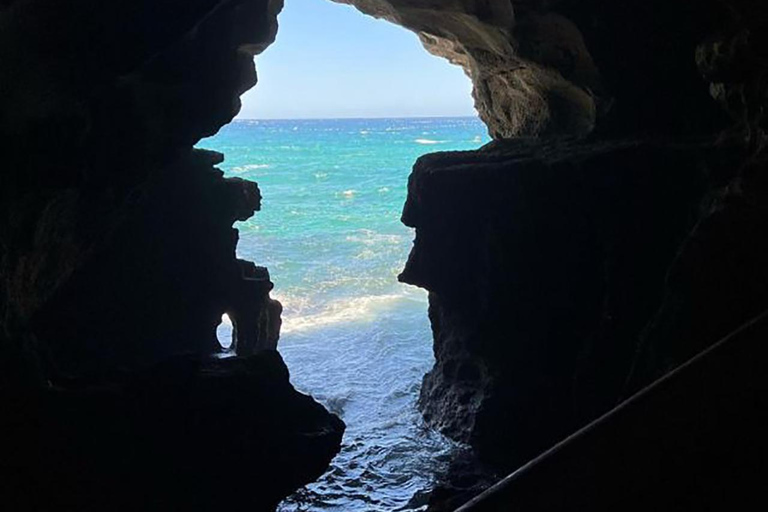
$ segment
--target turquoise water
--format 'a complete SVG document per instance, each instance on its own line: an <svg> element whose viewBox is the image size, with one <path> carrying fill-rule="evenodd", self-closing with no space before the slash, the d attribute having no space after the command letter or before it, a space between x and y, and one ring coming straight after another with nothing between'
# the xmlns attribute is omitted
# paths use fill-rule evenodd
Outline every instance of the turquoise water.
<svg viewBox="0 0 768 512"><path fill-rule="evenodd" d="M488 141L484 125L476 118L236 121L198 146L224 152L226 161L220 166L228 176L237 176L258 182L263 195L262 212L240 225L238 256L268 267L275 285L273 296L284 304L282 333L279 348L289 368L294 386L314 397L343 418L347 425L342 451L324 477L284 502L280 511L385 511L422 509L429 490L455 447L440 435L424 427L415 406L421 380L433 361L425 292L396 282L408 254L414 233L399 222L410 169L420 155L435 151L474 149ZM228 340L227 325L222 324L220 339Z"/></svg>

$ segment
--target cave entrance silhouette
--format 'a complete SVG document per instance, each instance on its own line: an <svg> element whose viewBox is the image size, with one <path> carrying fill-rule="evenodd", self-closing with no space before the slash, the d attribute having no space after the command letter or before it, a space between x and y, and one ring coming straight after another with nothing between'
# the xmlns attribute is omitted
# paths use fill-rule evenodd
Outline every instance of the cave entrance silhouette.
<svg viewBox="0 0 768 512"><path fill-rule="evenodd" d="M238 256L269 268L275 287L271 295L284 306L279 350L287 363L294 386L316 398L348 424L343 449L324 477L287 500L279 510L395 510L406 506L432 487L435 475L444 469L456 447L441 435L424 427L416 405L422 377L433 365L431 328L428 321L426 292L398 283L397 276L405 264L414 233L399 222L410 168L420 155L436 150L475 149L487 140L486 128L473 114L470 82L461 69L427 53L414 33L326 0L292 0L282 15L276 42L256 59L260 82L243 97L242 115L200 146L225 153L224 174L258 182L263 198L263 210L239 225ZM224 317L217 333L223 348L231 346L231 321ZM451 111L432 101L442 87L447 102L460 97L463 104ZM390 55L374 54L382 38L391 49ZM307 7L312 6L314 16L307 20Z"/></svg>

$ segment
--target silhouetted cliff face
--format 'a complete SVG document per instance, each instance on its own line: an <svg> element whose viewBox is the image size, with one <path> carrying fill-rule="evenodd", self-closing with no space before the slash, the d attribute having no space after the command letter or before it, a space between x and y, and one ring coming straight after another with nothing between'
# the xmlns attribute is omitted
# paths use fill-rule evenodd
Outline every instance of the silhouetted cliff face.
<svg viewBox="0 0 768 512"><path fill-rule="evenodd" d="M2 177L3 272L6 333L17 340L16 332L36 334L36 342L51 347L56 366L120 364L150 362L180 350L212 352L216 347L215 330L222 313L232 308L242 271L233 254L238 236L231 224L249 217L261 206L257 185L238 180L225 180L214 167L222 156L193 150L191 145L232 119L239 107L239 94L256 83L252 55L274 40L278 3L201 0L189 3L151 2L122 6L112 3L81 1L65 7L37 1L15 1L0 11L3 22L1 60L5 75L0 96L0 132L6 169Z"/></svg>
<svg viewBox="0 0 768 512"><path fill-rule="evenodd" d="M111 2L80 0L63 4L32 0L0 2L0 147L3 158L0 194L0 384L3 475L16 475L2 484L20 485L18 508L129 509L159 508L175 502L213 509L216 499L267 509L295 489L320 475L339 447L344 425L293 387L275 349L280 325L280 305L268 297L272 287L267 270L235 258L238 233L232 226L261 208L257 184L225 177L216 167L223 155L192 149L195 143L230 121L239 109L239 95L257 82L252 58L274 40L281 0L219 0ZM215 331L225 311L237 322L239 360L214 364L203 359L220 350ZM191 355L196 363L166 363L143 377L146 367L183 355ZM178 482L164 485L171 474L178 474ZM130 496L124 503L109 503L118 496Z"/></svg>
<svg viewBox="0 0 768 512"><path fill-rule="evenodd" d="M402 221L417 230L414 248L400 279L430 290L430 314L435 340L436 365L425 379L420 401L427 420L453 437L472 443L483 457L506 469L514 468L725 335L768 307L768 277L761 263L768 254L765 201L766 77L765 11L752 2L512 2L511 9L483 8L481 2L425 3L384 1L352 3L415 30L451 41L474 80L479 112L496 136L534 134L538 137L494 142L479 151L428 155L416 162ZM470 57L487 37L466 41L471 35L492 33L506 36L513 53L496 52L496 61L505 60L519 80L497 89L481 87L482 62ZM520 78L540 68L588 94L596 113L588 130L566 130L553 111L584 117L581 105L547 93L540 81ZM436 11L461 12L484 22L480 25L439 25ZM550 107L540 111L528 98L494 111L515 94L535 94ZM520 127L527 110L542 116L534 129ZM489 111L508 113L506 122L489 118Z"/></svg>
<svg viewBox="0 0 768 512"><path fill-rule="evenodd" d="M616 401L632 362L635 336L660 302L665 271L695 219L706 181L700 166L705 156L701 146L658 145L632 141L601 142L563 141L546 144L536 141L499 141L477 152L436 154L420 158L411 177L403 221L417 230L415 244L401 279L429 290L437 364L425 380L420 402L427 418L453 436L469 442L507 467L527 460L572 431L582 410Z"/></svg>

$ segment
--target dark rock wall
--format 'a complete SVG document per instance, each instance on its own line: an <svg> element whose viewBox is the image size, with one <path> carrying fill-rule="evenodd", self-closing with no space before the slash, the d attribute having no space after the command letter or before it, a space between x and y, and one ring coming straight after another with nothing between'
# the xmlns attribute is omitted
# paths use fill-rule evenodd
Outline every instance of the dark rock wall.
<svg viewBox="0 0 768 512"><path fill-rule="evenodd" d="M523 462L573 430L575 415L588 416L616 400L632 364L634 349L633 337L659 304L666 268L696 218L704 186L701 147L657 145L622 141L595 143L568 140L545 145L537 141L500 141L478 152L436 154L421 158L412 174L403 221L417 230L416 241L401 280L429 289L437 364L425 380L420 402L427 418L455 437L467 441L506 464Z"/></svg>
<svg viewBox="0 0 768 512"><path fill-rule="evenodd" d="M437 363L424 380L420 404L428 421L453 437L475 445L482 457L509 471L768 308L768 278L762 264L767 254L765 192L766 8L751 1L668 2L538 1L444 3L382 0L353 2L363 10L418 31L428 49L464 66L474 83L478 110L496 138L506 138L475 152L431 154L416 162L402 219L417 230L414 246L401 280L428 289ZM558 87L552 89L544 77L555 75ZM467 24L437 21L471 17ZM497 68L477 56L492 54ZM578 95L558 94L576 88ZM492 85L506 76L504 86Z"/></svg>
<svg viewBox="0 0 768 512"><path fill-rule="evenodd" d="M122 380L113 376L109 386L78 383L57 387L36 400L28 400L14 414L12 423L3 418L3 480L0 484L4 509L17 511L36 510L119 511L160 510L274 510L278 502L301 486L319 477L338 450L344 425L310 397L296 392L288 381L288 371L276 351L264 351L251 357L220 360L174 359L144 371L133 372Z"/></svg>
<svg viewBox="0 0 768 512"><path fill-rule="evenodd" d="M580 511L611 510L634 511L727 510L746 507L762 501L768 448L764 431L764 419L768 396L763 361L767 355L768 315L763 314L634 396L612 411L542 454L529 464L509 476L456 512L527 511Z"/></svg>
<svg viewBox="0 0 768 512"><path fill-rule="evenodd" d="M9 509L125 510L190 508L206 510L229 505L267 511L294 489L319 476L339 447L343 424L308 397L294 391L276 349L281 305L268 297L272 287L267 270L235 258L238 234L233 222L247 219L261 207L257 184L225 177L216 167L223 155L192 149L195 143L230 121L239 109L239 95L257 82L252 58L275 39L280 0L220 0L109 2L85 0L63 3L29 0L0 2L0 216L0 460L3 493L13 504ZM219 363L204 360L220 351L215 329L226 311L236 323L238 360Z"/></svg>
<svg viewBox="0 0 768 512"><path fill-rule="evenodd" d="M0 87L0 123L6 170L2 177L2 271L6 335L19 341L18 332L35 334L35 342L55 349L62 344L79 366L92 360L101 368L108 358L121 359L127 355L145 363L182 349L211 352L216 346L214 331L222 313L233 307L232 289L242 273L233 255L237 237L232 222L250 217L260 204L256 184L224 179L214 167L221 157L192 150L192 145L230 120L239 109L239 94L255 83L252 55L274 40L279 3L202 1L177 5L171 2L119 6L85 1L69 6L52 6L48 2L18 1L4 7L1 57L5 79Z"/></svg>
<svg viewBox="0 0 768 512"><path fill-rule="evenodd" d="M463 67L473 82L476 108L493 137L584 135L596 129L604 133L629 135L642 133L686 135L709 134L725 116L702 86L694 55L698 45L725 27L738 25L760 7L743 3L735 7L722 0L695 2L576 0L460 0L440 3L429 0L333 0L357 6L362 12L397 23L417 33L427 50Z"/></svg>

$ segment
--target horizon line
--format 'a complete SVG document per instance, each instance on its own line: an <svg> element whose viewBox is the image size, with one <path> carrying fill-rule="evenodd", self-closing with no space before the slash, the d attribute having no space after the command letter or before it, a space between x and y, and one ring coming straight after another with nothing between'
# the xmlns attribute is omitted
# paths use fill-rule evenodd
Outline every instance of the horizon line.
<svg viewBox="0 0 768 512"><path fill-rule="evenodd" d="M475 118L479 119L479 115L427 115L405 116L398 115L394 116L369 116L327 117L296 117L274 118L270 117L258 118L240 118L236 117L231 121L300 121L323 120L365 120L388 119L458 119Z"/></svg>

